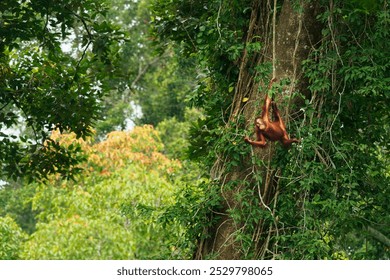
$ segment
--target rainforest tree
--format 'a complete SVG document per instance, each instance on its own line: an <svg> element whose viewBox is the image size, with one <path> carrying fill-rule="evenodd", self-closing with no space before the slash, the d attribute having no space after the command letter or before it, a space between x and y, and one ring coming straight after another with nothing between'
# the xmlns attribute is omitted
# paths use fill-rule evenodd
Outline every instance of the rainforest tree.
<svg viewBox="0 0 390 280"><path fill-rule="evenodd" d="M214 193L206 225L199 229L196 258L238 259L242 258L287 259L388 258L389 234L389 164L389 65L389 14L387 1L352 0L348 1L234 1L168 1L156 0L153 5L154 13L154 30L163 45L173 40L184 47L183 54L198 58L198 90L191 100L205 111L205 117L193 127L191 155L209 166L211 173L209 193ZM260 114L262 101L266 93L272 94L283 114L289 133L302 140L287 151L277 144L270 144L265 148L254 148L244 143L243 138L253 133L253 120ZM266 88L272 77L280 82L268 92Z"/></svg>
<svg viewBox="0 0 390 280"><path fill-rule="evenodd" d="M56 128L75 132L78 138L91 135L91 128L99 115L99 101L103 94L113 51L117 41L123 39L122 33L105 19L107 8L104 1L87 0L45 1L40 0L24 1L5 0L0 2L0 159L1 169L0 178L4 177L16 179L24 176L41 178L56 172L71 178L78 169L73 166L81 160L77 145L65 150L56 142L49 139L50 131ZM103 64L99 71L90 71L95 64Z"/></svg>

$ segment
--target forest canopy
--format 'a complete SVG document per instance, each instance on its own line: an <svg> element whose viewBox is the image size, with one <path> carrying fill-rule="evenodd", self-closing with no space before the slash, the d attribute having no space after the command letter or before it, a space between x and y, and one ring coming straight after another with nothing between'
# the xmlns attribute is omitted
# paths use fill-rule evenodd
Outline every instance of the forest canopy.
<svg viewBox="0 0 390 280"><path fill-rule="evenodd" d="M390 53L390 23L388 0L308 1L200 0L83 0L79 1L1 0L0 8L0 259L390 259L390 159L389 155ZM262 113L265 98L270 95L271 119L278 107L290 138L299 139L287 149L266 133L267 144L260 147L245 144L244 137L254 138L254 120ZM276 81L269 89L271 78Z"/></svg>

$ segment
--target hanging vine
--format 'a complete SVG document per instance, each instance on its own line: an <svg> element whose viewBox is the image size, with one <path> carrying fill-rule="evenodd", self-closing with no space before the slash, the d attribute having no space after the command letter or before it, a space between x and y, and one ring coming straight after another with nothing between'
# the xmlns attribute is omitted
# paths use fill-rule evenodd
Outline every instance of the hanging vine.
<svg viewBox="0 0 390 280"><path fill-rule="evenodd" d="M204 108L207 117L194 126L191 152L210 166L211 182L207 187L220 197L219 203L210 209L210 223L200 235L197 257L281 259L354 258L365 256L386 256L368 228L377 226L378 232L388 234L389 221L385 212L390 209L384 198L388 196L389 172L388 144L389 134L388 98L389 84L389 16L387 0L370 7L365 6L364 1L247 1L244 8L238 7L236 1L211 1L199 3L208 7L202 15L195 13L181 19L181 24L186 24L186 36L190 35L192 40L186 41L180 32L167 36L187 45L195 41L197 56L202 67L197 94L193 98L195 104ZM300 136L302 143L287 151L276 144L264 149L256 149L243 145L243 137L251 130L254 117L259 114L264 87L273 76L281 81L273 94L283 110L283 117L288 120L289 129ZM166 27L173 23L170 17L162 21ZM360 233L367 228L366 235Z"/></svg>

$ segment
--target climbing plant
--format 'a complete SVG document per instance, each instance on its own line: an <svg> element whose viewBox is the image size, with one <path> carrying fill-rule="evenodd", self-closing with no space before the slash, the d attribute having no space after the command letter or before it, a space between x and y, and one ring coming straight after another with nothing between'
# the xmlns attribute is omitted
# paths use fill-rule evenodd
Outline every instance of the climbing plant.
<svg viewBox="0 0 390 280"><path fill-rule="evenodd" d="M353 258L388 258L386 248L389 244L388 206L385 202L389 195L388 119L389 89L389 35L388 31L389 15L387 1L346 1L196 1L154 1L154 28L163 45L166 40L173 40L183 45L187 54L197 57L199 67L198 90L192 98L193 102L205 110L205 116L192 129L192 157L201 159L211 170L211 188L221 199L217 211L208 213L215 223L207 225L203 231L203 242L198 246L197 257L238 258L322 259ZM301 143L288 150L283 149L277 144L271 144L266 150L252 149L243 143L243 137L252 131L251 121L260 111L260 99L273 72L281 82L274 95L288 118L288 129L301 139Z"/></svg>

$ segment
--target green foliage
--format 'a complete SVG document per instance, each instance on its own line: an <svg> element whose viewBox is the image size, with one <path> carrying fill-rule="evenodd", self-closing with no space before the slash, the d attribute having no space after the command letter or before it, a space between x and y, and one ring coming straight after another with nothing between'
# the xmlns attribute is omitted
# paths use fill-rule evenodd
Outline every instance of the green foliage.
<svg viewBox="0 0 390 280"><path fill-rule="evenodd" d="M180 122L184 121L185 113L185 109L188 104L188 98L194 87L194 82L196 74L195 70L195 65L193 59L187 58L181 58L176 54L181 48L176 49L168 48L155 64L144 77L143 88L137 91L136 99L142 110L142 117L139 118L136 123L143 124L151 124L156 126L164 120L175 117Z"/></svg>
<svg viewBox="0 0 390 280"><path fill-rule="evenodd" d="M164 227L171 228L173 227L177 229L179 225L182 230L178 233L175 233L176 236L174 245L177 252L170 257L175 259L186 258L192 258L195 251L201 242L210 237L211 232L207 229L215 225L216 219L213 215L209 215L211 211L219 211L221 204L221 199L218 193L218 186L216 185L210 188L210 183L207 181L200 181L198 185L191 184L194 186L188 185L175 193L175 203L166 208L164 212L161 213L159 220Z"/></svg>
<svg viewBox="0 0 390 280"><path fill-rule="evenodd" d="M238 70L236 66L238 58L245 47L242 40L244 28L248 22L250 1L239 2L233 1L169 1L154 1L152 6L153 10L152 22L155 34L161 38L159 46L166 47L167 39L179 42L184 48L184 54L195 58L199 66L197 80L198 84L196 92L190 97L190 101L196 106L202 108L206 112L205 117L197 122L191 132L191 143L190 154L192 158L203 158L207 165L212 165L214 161L207 156L215 154L213 150L215 135L220 135L220 129L228 117L229 110L227 108L231 105L234 85L237 79ZM259 46L252 45L247 48L255 51ZM231 21L232 17L236 20Z"/></svg>
<svg viewBox="0 0 390 280"><path fill-rule="evenodd" d="M16 184L11 185L5 185L0 188L0 217L4 217L8 216L12 218L18 225L24 231L30 234L35 230L35 226L36 222L35 217L36 213L32 209L32 204L31 200L35 193L35 188L33 185L25 187L22 187Z"/></svg>
<svg viewBox="0 0 390 280"><path fill-rule="evenodd" d="M303 140L298 152L291 155L279 154L275 161L282 161L285 165L282 183L285 193L280 197L278 210L285 234L278 239L278 245L284 247L281 258L286 259L306 258L311 259L325 258L378 259L390 257L385 249L386 245L369 233L367 228L372 226L388 237L390 221L387 214L390 210L386 201L389 196L388 188L390 181L388 174L389 102L389 51L388 34L389 15L387 11L373 9L364 13L340 2L334 10L328 10L320 17L326 24L330 16L335 25L325 24L323 45L305 63L305 72L310 82L310 91L320 99L313 102L306 101L305 120L301 125L300 133ZM295 202L290 201L291 197L295 198ZM293 230L284 230L289 227Z"/></svg>
<svg viewBox="0 0 390 280"><path fill-rule="evenodd" d="M170 119L167 119L159 123L157 127L161 138L161 140L164 144L164 152L168 157L183 160L187 159L189 142L189 136L191 123L200 118L201 114L197 109L193 108L191 109L187 108L186 112L184 117L185 121L181 122L174 117Z"/></svg>
<svg viewBox="0 0 390 280"><path fill-rule="evenodd" d="M50 222L43 224L39 224L37 231L32 236L31 240L26 243L22 256L23 259L45 259L49 260L56 259L62 259L66 260L71 259L83 260L100 259L129 259L134 258L134 246L131 234L120 224L112 222L112 217L101 217L97 220L91 219L89 217L85 218L76 215L67 219L56 219Z"/></svg>
<svg viewBox="0 0 390 280"><path fill-rule="evenodd" d="M134 111L132 107L130 102L124 102L122 96L117 96L117 94L111 94L104 98L104 107L102 110L102 119L97 122L95 126L96 131L98 138L103 136L114 130L123 130L127 129L127 122L126 124L127 119L130 119Z"/></svg>
<svg viewBox="0 0 390 280"><path fill-rule="evenodd" d="M301 109L302 118L289 123L290 127L297 128L302 143L287 151L278 146L268 166L254 155L251 159L253 164L251 171L240 171L240 167L248 160L249 146L237 145L244 135L240 118L235 124L227 123L233 99L233 91L237 78L237 63L242 57L242 50L246 50L249 56L259 51L264 46L255 40L249 45L242 44L243 32L248 26L248 3L243 3L238 7L238 1L163 1L157 0L153 2L155 32L161 39L162 47L169 40L173 40L185 47L185 55L196 57L199 67L198 88L190 100L204 110L204 118L198 120L191 129L190 156L201 160L209 169L222 162L223 169L217 175L224 177L223 188L230 190L238 190L235 196L239 206L228 213L238 225L243 225L236 233L236 238L241 242L243 257L257 259L256 242L270 242L273 252L261 257L287 259L372 259L389 258L386 242L371 234L368 228L373 227L385 236L389 236L389 206L388 202L390 181L389 168L389 78L389 15L387 1L335 1L330 7L328 1L324 1L322 7L324 12L316 18L323 27L321 46L317 46L303 65L310 95ZM278 192L268 209L259 207L264 204L259 198L266 166L268 170L266 180L273 180ZM269 63L255 65L252 70L258 80L269 75ZM253 238L267 226L272 229L254 242ZM233 170L243 177L232 179L229 172Z"/></svg>
<svg viewBox="0 0 390 280"><path fill-rule="evenodd" d="M184 119L185 109L188 104L188 97L193 90L196 71L194 59L181 56L182 47L169 44L162 51L156 54L154 35L150 33L151 12L149 8L151 0L113 0L107 16L111 21L123 26L129 39L113 52L110 67L104 65L100 67L110 74L107 82L112 88L109 95L103 98L101 114L102 119L97 122L96 128L99 139L111 131L121 129L128 129L129 120L138 125L149 124L156 126L164 120L175 117L181 123Z"/></svg>
<svg viewBox="0 0 390 280"><path fill-rule="evenodd" d="M65 148L78 143L89 157L83 164L83 171L78 177L78 182L63 179L59 176L52 176L44 183L36 183L20 189L14 189L8 186L0 190L0 204L5 210L0 213L3 217L6 212L15 217L23 228L30 230L30 221L21 219L24 214L32 215L34 224L33 231L28 238L19 228L20 236L16 234L7 246L16 245L8 250L3 258L40 259L176 259L190 258L197 240L192 237L199 237L199 231L203 230L203 223L196 222L194 227L190 227L190 222L198 221L197 213L201 212L200 218L204 219L204 212L196 210L199 204L207 206L207 197L202 186L197 187L196 171L186 171L177 160L171 160L161 153L164 149L157 131L150 126L136 127L132 133L111 132L104 141L94 144L92 140L76 140L76 135L55 133L52 137ZM12 218L3 218L8 225ZM167 218L177 214L180 219ZM15 233L16 229L12 228L10 232ZM187 187L189 181L193 185ZM15 201L17 194L19 200Z"/></svg>
<svg viewBox="0 0 390 280"><path fill-rule="evenodd" d="M19 258L21 249L24 242L27 236L20 228L12 218L8 216L0 217L0 260L14 260Z"/></svg>
<svg viewBox="0 0 390 280"><path fill-rule="evenodd" d="M0 258L8 259L188 259L205 239L212 237L221 212L229 216L237 227L234 237L244 258L307 259L388 259L390 162L389 155L389 105L390 65L389 14L386 1L359 0L324 2L317 21L323 25L321 45L316 45L303 67L308 88L299 116L288 124L303 141L287 151L277 144L270 151L270 161L265 161L248 145L243 145L245 117L241 115L230 122L240 63L245 52L249 71L257 83L269 76L270 62L259 63L259 55L267 43L256 37L244 44L253 1L112 0L113 9L108 13L102 1L61 1L62 3L35 1L2 1L0 5L0 104L0 153L2 176L47 177L47 183L36 183L20 189L17 184L0 188ZM130 102L141 106L144 114L138 122L156 125L157 131L152 126L136 127L132 133L114 132L104 135L115 127L124 128L126 121L134 112ZM130 40L120 45L113 43L123 35L105 20L105 16L126 28ZM77 35L72 45L76 50L72 55L63 53L59 47L72 33ZM89 137L98 116L105 120L99 123L98 136L105 141L94 143ZM185 108L189 103L201 108L202 116ZM20 122L26 126L21 136L12 130ZM53 128L76 133L61 135L56 131L48 137ZM211 172L213 181L201 179L201 175ZM236 205L232 208L226 207L226 195ZM151 23L153 31L150 35L145 22ZM159 56L150 48L155 45L159 48ZM267 206L261 195L267 191ZM302 7L295 3L293 8L299 12ZM200 163L191 162L187 157L196 158Z"/></svg>
<svg viewBox="0 0 390 280"><path fill-rule="evenodd" d="M97 64L110 65L109 57L113 47L117 41L124 38L117 28L105 20L106 8L103 1L53 1L7 1L1 1L0 30L0 131L1 140L0 145L1 177L6 176L15 180L19 177L45 177L55 169L64 176L74 177L72 166L79 160L73 157L73 151L63 151L55 145L49 148L45 144L53 128L75 132L78 137L85 137L91 134L91 127L98 117L99 101L102 96L105 79L105 71L89 71ZM77 34L79 39L74 56L61 50L65 43L69 43L73 34ZM43 160L50 159L52 168L48 168L48 164L39 164Z"/></svg>
<svg viewBox="0 0 390 280"><path fill-rule="evenodd" d="M147 31L148 28L146 24L149 16L147 11L144 7L146 0L139 1L133 0L111 0L109 9L106 16L111 21L122 27L126 34L126 40L120 45L114 47L111 53L109 65L101 64L96 67L97 72L103 70L106 74L105 79L105 83L109 85L109 94L105 95L101 104L100 118L97 122L95 127L98 138L102 138L108 133L119 129L123 130L127 128L128 120L134 121L138 116L134 114L138 108L134 106L136 104L135 95L139 89L143 88L143 78L150 70L153 63L152 50L150 47L150 40Z"/></svg>

